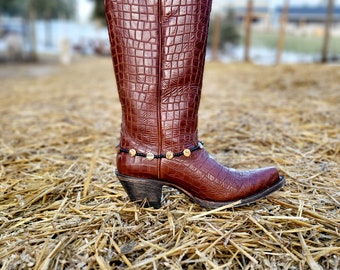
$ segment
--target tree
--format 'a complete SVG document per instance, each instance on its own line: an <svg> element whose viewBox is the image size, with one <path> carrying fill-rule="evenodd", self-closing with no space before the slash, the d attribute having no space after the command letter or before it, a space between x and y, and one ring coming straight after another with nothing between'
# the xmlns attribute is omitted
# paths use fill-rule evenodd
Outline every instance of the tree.
<svg viewBox="0 0 340 270"><path fill-rule="evenodd" d="M23 20L23 29L26 29L29 34L28 37L28 43L30 48L29 55L28 59L33 61L37 60L36 53L35 39L34 22L33 24L34 17L34 13L29 7L29 0L10 0L12 1L4 0L0 0L0 19L2 15L13 16L18 16L22 18Z"/></svg>
<svg viewBox="0 0 340 270"><path fill-rule="evenodd" d="M0 0L0 14L6 14L12 16L19 16L23 18L27 23L29 27L29 38L30 49L29 56L30 60L37 60L35 28L35 19L42 19L46 21L45 28L45 41L46 45L52 45L52 35L51 20L55 18L70 18L74 16L75 12L76 4L76 0Z"/></svg>
<svg viewBox="0 0 340 270"><path fill-rule="evenodd" d="M100 21L102 25L106 25L105 9L104 5L103 0L90 0L94 3L93 18L98 20Z"/></svg>
<svg viewBox="0 0 340 270"><path fill-rule="evenodd" d="M240 40L240 35L238 31L237 24L236 15L234 9L229 8L221 26L221 39L222 43L226 43L237 44Z"/></svg>
<svg viewBox="0 0 340 270"><path fill-rule="evenodd" d="M208 40L208 47L212 47L215 60L217 60L217 49L223 49L226 43L233 44L237 44L240 40L240 35L238 31L238 27L235 12L233 9L229 8L224 14L217 14L213 15L210 24Z"/></svg>
<svg viewBox="0 0 340 270"><path fill-rule="evenodd" d="M57 18L71 18L74 16L76 7L76 1L74 0L28 0L30 8L34 10L37 18L45 20L45 46L52 46L52 29L51 20Z"/></svg>
<svg viewBox="0 0 340 270"><path fill-rule="evenodd" d="M6 0L0 0L0 16L2 15L15 16L19 16L24 14L27 4L28 3L23 3L23 1L19 0L10 0L12 1Z"/></svg>

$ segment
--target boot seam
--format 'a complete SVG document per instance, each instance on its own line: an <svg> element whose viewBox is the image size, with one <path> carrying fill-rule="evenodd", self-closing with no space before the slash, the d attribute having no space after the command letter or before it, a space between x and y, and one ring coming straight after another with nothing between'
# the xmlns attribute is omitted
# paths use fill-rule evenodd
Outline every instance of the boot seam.
<svg viewBox="0 0 340 270"><path fill-rule="evenodd" d="M163 42L162 41L163 37L162 20L162 1L160 0L158 2L158 61L157 66L158 64L158 71L157 69L158 74L157 89L157 123L158 127L157 128L158 136L157 140L158 140L158 153L159 155L162 151L162 146L163 142L162 137L162 122L161 101L161 97L162 93L161 93L162 71L162 66L161 66L163 55L162 46ZM161 177L161 159L157 159L157 176L159 180Z"/></svg>

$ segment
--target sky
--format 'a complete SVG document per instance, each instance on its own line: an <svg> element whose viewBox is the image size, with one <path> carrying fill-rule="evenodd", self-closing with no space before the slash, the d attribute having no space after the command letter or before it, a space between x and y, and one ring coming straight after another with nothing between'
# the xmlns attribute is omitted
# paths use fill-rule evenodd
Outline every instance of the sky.
<svg viewBox="0 0 340 270"><path fill-rule="evenodd" d="M78 2L78 18L81 22L85 22L90 18L93 6L92 2L88 0L77 0ZM290 0L290 4L293 5L315 5L319 3L325 2L325 0ZM271 7L275 7L276 6L284 4L284 0L254 0L255 4L257 2L264 2L268 3ZM224 5L226 4L224 3L231 3L242 2L239 0L213 0L213 6L218 9L219 6ZM335 0L336 5L340 5L340 0ZM246 0L242 1L246 2Z"/></svg>

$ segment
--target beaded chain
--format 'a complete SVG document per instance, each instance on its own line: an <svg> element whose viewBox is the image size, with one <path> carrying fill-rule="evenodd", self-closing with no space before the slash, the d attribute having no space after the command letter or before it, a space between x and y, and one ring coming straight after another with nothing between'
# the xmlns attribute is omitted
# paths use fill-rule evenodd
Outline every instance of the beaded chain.
<svg viewBox="0 0 340 270"><path fill-rule="evenodd" d="M176 157L182 156L182 155L186 157L190 157L191 153L195 151L203 148L203 142L199 141L197 145L193 147L185 149L183 151L172 153L174 152L168 151L164 154L155 154L148 152L150 153L142 153L138 152L134 149L127 149L120 147L118 148L120 153L127 153L131 155L129 156L136 157L134 156L144 157L149 160L165 158L170 160Z"/></svg>

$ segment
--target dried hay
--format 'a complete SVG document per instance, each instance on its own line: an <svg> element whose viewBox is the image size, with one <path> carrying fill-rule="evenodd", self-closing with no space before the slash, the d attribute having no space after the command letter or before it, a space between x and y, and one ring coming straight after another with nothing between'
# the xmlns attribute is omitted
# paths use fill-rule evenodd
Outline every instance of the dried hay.
<svg viewBox="0 0 340 270"><path fill-rule="evenodd" d="M160 210L138 208L127 200L127 196L113 174L115 149L114 145L118 141L120 120L120 107L113 80L111 61L107 58L87 58L78 60L68 67L49 66L49 75L38 76L33 72L36 67L1 67L0 109L1 113L0 168L0 269L147 269L340 269L340 249L339 225L340 189L339 161L340 141L340 71L338 67L315 65L264 67L243 64L225 65L218 63L207 63L200 114L200 136L207 148L223 164L237 168L251 168L275 164L287 178L287 184L285 188L265 199L246 207L236 208L222 208L208 211L193 204L183 195L172 189L165 189L164 205Z"/></svg>

